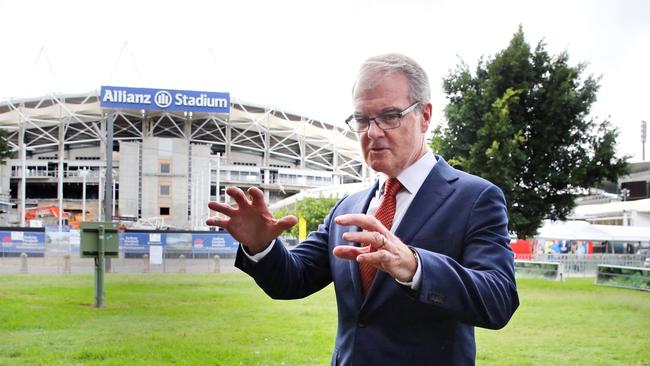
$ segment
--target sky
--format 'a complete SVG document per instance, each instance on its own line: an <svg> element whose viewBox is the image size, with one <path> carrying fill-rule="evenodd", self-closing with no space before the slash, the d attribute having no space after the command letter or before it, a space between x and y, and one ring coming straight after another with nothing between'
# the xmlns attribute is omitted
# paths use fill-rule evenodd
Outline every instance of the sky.
<svg viewBox="0 0 650 366"><path fill-rule="evenodd" d="M438 1L410 0L353 0L299 1L276 0L204 1L193 0L173 1L66 1L0 0L2 51L0 55L0 99L41 96L51 92L69 94L90 92L106 85L228 92L237 100L275 108L332 123L342 123L352 110L351 90L359 65L370 56L391 52L399 52L410 56L423 66L431 79L434 126L444 122L445 95L442 90L442 81L462 60L473 68L481 56L490 57L506 47L520 24L531 46L544 39L551 54L568 51L571 65L587 62L586 74L601 77L598 98L592 109L592 115L597 121L608 117L620 131L618 152L632 155L631 161L641 161L640 121L650 121L648 86L650 82L650 0L595 0L499 1L462 0Z"/></svg>

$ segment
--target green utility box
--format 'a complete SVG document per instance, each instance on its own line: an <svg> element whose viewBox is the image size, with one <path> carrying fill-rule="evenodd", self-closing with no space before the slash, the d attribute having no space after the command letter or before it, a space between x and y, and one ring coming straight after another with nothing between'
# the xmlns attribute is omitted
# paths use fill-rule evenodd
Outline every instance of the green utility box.
<svg viewBox="0 0 650 366"><path fill-rule="evenodd" d="M81 222L80 241L80 253L82 258L95 257L99 256L98 249L99 240L104 239L104 257L118 257L119 251L119 223L115 222ZM100 238L100 226L103 226L103 233L104 237L105 238Z"/></svg>

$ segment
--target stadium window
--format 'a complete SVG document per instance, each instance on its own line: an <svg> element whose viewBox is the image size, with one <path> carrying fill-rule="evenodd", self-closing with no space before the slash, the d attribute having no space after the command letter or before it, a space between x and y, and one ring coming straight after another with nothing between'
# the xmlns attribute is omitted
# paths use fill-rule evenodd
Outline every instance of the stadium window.
<svg viewBox="0 0 650 366"><path fill-rule="evenodd" d="M159 172L162 174L170 174L171 172L171 162L166 160L161 160L159 163Z"/></svg>
<svg viewBox="0 0 650 366"><path fill-rule="evenodd" d="M159 212L160 216L169 216L170 214L170 207L161 206L160 208L159 206Z"/></svg>
<svg viewBox="0 0 650 366"><path fill-rule="evenodd" d="M169 196L170 194L170 185L168 184L161 184L159 187L159 195L162 196Z"/></svg>

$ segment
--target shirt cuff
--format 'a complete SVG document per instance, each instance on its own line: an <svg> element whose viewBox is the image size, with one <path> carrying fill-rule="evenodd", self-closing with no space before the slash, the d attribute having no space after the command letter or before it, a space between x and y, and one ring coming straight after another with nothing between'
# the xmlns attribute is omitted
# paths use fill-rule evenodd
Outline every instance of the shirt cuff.
<svg viewBox="0 0 650 366"><path fill-rule="evenodd" d="M417 268L415 273L411 281L409 282L403 282L396 279L395 279L399 284L410 287L413 290L418 290L420 286L421 280L421 261L416 251L412 249L413 252L417 260Z"/></svg>
<svg viewBox="0 0 650 366"><path fill-rule="evenodd" d="M250 255L247 251L245 247L241 244L243 253L253 262L256 263L258 262L266 256L272 249L276 241L275 238L268 246L268 247L261 252L258 253L254 255Z"/></svg>

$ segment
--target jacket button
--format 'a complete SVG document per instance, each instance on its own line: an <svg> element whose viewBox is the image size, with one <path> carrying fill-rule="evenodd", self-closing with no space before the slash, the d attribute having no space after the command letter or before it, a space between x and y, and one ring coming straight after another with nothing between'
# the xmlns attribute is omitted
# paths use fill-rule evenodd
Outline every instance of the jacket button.
<svg viewBox="0 0 650 366"><path fill-rule="evenodd" d="M445 299L445 295L444 295L440 293L433 292L429 294L429 301L435 304L441 305L440 304L444 303Z"/></svg>

